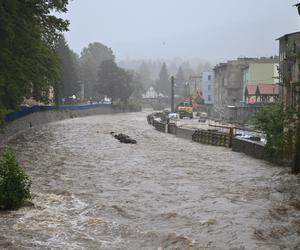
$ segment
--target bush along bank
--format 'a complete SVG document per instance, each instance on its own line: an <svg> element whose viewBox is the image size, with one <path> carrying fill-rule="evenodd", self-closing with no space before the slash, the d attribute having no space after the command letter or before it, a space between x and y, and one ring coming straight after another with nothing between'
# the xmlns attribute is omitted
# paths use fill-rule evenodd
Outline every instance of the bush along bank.
<svg viewBox="0 0 300 250"><path fill-rule="evenodd" d="M6 149L2 154L0 158L0 210L14 210L19 208L23 205L26 200L31 198L30 190L31 186L31 182L28 176L18 162L16 158L15 152L11 149Z"/></svg>

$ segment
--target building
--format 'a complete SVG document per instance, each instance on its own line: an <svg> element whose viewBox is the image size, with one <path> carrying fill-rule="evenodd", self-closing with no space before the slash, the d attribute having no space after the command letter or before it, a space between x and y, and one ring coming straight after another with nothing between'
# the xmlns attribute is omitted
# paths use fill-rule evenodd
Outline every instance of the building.
<svg viewBox="0 0 300 250"><path fill-rule="evenodd" d="M281 96L284 108L286 115L286 119L284 131L286 140L286 147L287 155L292 159L293 165L293 171L296 173L300 173L300 102L300 36L300 32L293 33L287 34L277 39L279 42L279 68L280 74ZM296 5L299 9L300 4Z"/></svg>
<svg viewBox="0 0 300 250"><path fill-rule="evenodd" d="M166 97L163 94L156 91L153 86L150 86L147 91L143 94L142 93L142 98L145 99L153 99L161 97Z"/></svg>
<svg viewBox="0 0 300 250"><path fill-rule="evenodd" d="M227 61L226 63L221 63L215 66L214 71L215 75L214 98L214 115L218 118L223 118L227 119L231 116L227 109L230 108L230 109L234 108L243 107L245 98L244 99L245 90L244 83L250 82L251 79L258 82L258 78L264 78L264 72L263 74L264 67L255 65L258 64L267 64L271 65L272 72L269 75L275 75L274 74L274 64L278 59L272 57L268 58L262 57L264 58L239 58L236 60ZM271 79L273 84L274 79L270 76L269 76L269 80L265 79L267 81L271 81ZM252 75L252 71L257 72Z"/></svg>
<svg viewBox="0 0 300 250"><path fill-rule="evenodd" d="M256 60L253 58L239 58L236 60L232 60L225 63L220 63L214 67L215 78L214 93L214 115L219 118L224 119L230 118L227 111L227 107L233 107L240 106L240 103L243 99L243 76L242 69L248 66L250 62L254 62Z"/></svg>
<svg viewBox="0 0 300 250"><path fill-rule="evenodd" d="M280 84L283 86L281 94L285 109L295 109L298 101L298 96L297 92L299 92L299 77L300 69L299 71L300 60L299 56L300 50L300 31L295 33L287 34L277 39L279 42L279 62L280 80Z"/></svg>
<svg viewBox="0 0 300 250"><path fill-rule="evenodd" d="M215 76L213 71L202 72L202 90L204 102L206 104L213 104L214 102L214 88Z"/></svg>
<svg viewBox="0 0 300 250"><path fill-rule="evenodd" d="M260 104L260 105L278 102L279 100L279 85L277 84L265 84L261 83L263 84L249 84L246 86L245 93L245 103L250 104Z"/></svg>
<svg viewBox="0 0 300 250"><path fill-rule="evenodd" d="M251 63L244 68L242 69L243 75L243 102L246 102L245 92L248 85L274 84L278 84L279 82L279 74L278 70L279 64L279 60L278 58L274 58L274 63Z"/></svg>

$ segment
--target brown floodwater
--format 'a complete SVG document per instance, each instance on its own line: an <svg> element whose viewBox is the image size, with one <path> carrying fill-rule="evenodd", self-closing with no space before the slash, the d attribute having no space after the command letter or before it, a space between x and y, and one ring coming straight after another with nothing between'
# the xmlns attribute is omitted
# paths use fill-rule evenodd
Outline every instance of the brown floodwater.
<svg viewBox="0 0 300 250"><path fill-rule="evenodd" d="M32 201L35 207L24 207L17 211L0 213L0 249L162 249L300 249L300 177L289 174L289 170L234 152L226 148L197 144L171 135L158 132L146 122L147 112L125 114L105 115L71 119L48 124L39 128L33 128L11 140L9 145L16 149L18 158L32 179ZM137 140L137 144L122 144L110 135L111 131L127 134Z"/></svg>

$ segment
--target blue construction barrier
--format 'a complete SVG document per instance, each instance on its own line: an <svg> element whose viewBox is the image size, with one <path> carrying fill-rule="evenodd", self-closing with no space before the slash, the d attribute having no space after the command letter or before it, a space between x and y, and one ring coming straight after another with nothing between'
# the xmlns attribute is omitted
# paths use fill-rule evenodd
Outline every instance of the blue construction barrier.
<svg viewBox="0 0 300 250"><path fill-rule="evenodd" d="M6 115L5 120L7 122L11 122L17 119L36 112L52 111L56 111L75 110L83 110L92 109L100 107L104 107L107 108L113 106L110 104L86 104L82 105L70 105L52 106L48 106L44 105L40 106L36 105L31 107L21 107L19 111L17 111L10 113Z"/></svg>

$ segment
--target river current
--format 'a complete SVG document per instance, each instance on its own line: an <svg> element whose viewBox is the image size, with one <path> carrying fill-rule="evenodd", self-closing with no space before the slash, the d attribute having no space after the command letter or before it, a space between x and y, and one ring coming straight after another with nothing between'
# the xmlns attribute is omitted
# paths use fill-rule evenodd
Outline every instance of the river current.
<svg viewBox="0 0 300 250"><path fill-rule="evenodd" d="M160 133L146 123L147 111L138 113L105 115L71 119L48 124L38 128L33 128L11 140L8 144L16 150L18 159L29 175L32 181L32 197L33 207L24 207L17 211L0 213L0 249L178 249L300 249L300 177L289 174L290 170L234 152L226 148L204 145L181 139L169 134ZM111 136L110 131L127 134L137 140L137 144L123 144Z"/></svg>

